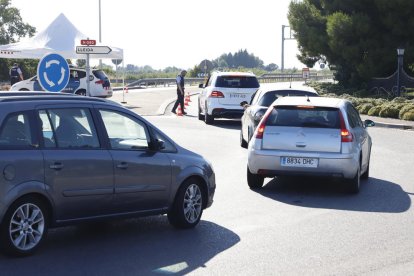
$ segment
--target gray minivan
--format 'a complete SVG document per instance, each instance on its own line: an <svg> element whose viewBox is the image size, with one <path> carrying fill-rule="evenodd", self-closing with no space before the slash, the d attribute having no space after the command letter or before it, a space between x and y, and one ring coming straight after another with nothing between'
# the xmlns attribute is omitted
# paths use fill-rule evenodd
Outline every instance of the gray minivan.
<svg viewBox="0 0 414 276"><path fill-rule="evenodd" d="M212 205L215 188L215 175L210 163L201 156L179 146L160 130L140 116L115 103L102 99L59 93L31 92L10 93L5 92L0 95L0 167L4 175L0 179L0 244L7 254L22 256L29 255L37 249L43 240L49 227L71 224L78 222L107 218L167 214L171 225L180 228L190 228L196 226L200 220L203 210Z"/></svg>

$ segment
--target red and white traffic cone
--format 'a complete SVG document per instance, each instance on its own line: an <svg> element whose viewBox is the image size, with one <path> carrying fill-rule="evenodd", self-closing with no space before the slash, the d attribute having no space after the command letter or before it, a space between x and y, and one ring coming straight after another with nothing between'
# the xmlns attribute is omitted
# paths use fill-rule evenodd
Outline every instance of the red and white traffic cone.
<svg viewBox="0 0 414 276"><path fill-rule="evenodd" d="M186 96L184 101L184 105L187 106L189 106L189 97Z"/></svg>
<svg viewBox="0 0 414 276"><path fill-rule="evenodd" d="M188 102L191 102L191 98L189 94L187 94L187 98L186 96Z"/></svg>
<svg viewBox="0 0 414 276"><path fill-rule="evenodd" d="M181 107L179 104L176 110L176 115L179 116L183 116L182 109L181 111Z"/></svg>

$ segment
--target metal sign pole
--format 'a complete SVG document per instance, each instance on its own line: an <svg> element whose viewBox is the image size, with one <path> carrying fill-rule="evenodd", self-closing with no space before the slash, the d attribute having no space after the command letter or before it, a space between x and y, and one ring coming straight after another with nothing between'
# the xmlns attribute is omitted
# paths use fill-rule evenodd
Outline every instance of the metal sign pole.
<svg viewBox="0 0 414 276"><path fill-rule="evenodd" d="M89 58L89 54L86 54L86 79L87 87L86 96L90 97L90 71Z"/></svg>

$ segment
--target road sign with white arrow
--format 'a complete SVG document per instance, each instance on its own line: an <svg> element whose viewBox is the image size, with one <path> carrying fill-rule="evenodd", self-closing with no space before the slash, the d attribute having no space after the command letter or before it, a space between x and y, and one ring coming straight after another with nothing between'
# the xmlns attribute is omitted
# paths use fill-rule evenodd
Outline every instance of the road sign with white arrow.
<svg viewBox="0 0 414 276"><path fill-rule="evenodd" d="M42 88L47 91L52 92L60 92L65 88L69 81L69 77L70 71L69 66L65 58L57 54L53 53L52 54L48 54L43 57L38 64L37 71L37 78Z"/></svg>
<svg viewBox="0 0 414 276"><path fill-rule="evenodd" d="M79 54L109 54L112 50L110 47L106 46L76 46L76 53Z"/></svg>

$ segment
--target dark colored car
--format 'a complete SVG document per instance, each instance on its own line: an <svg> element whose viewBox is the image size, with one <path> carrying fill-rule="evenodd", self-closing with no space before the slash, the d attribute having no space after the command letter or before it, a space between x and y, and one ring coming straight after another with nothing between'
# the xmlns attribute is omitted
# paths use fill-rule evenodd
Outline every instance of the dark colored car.
<svg viewBox="0 0 414 276"><path fill-rule="evenodd" d="M318 96L318 94L312 87L294 85L287 83L278 83L274 84L262 85L258 91L252 95L250 102L244 101L239 104L245 108L241 121L240 142L241 147L247 148L248 144L252 137L257 126L268 108L274 101L280 97L291 96Z"/></svg>
<svg viewBox="0 0 414 276"><path fill-rule="evenodd" d="M201 156L179 146L160 130L140 116L117 104L103 99L77 96L73 94L37 92L24 92L12 93L4 92L0 97L0 166L3 176L0 180L0 246L9 254L23 256L33 253L43 241L49 227L53 227L85 221L110 218L167 214L171 225L180 228L190 228L197 225L204 209L212 205L215 188L215 175L210 163Z"/></svg>

